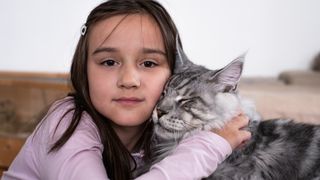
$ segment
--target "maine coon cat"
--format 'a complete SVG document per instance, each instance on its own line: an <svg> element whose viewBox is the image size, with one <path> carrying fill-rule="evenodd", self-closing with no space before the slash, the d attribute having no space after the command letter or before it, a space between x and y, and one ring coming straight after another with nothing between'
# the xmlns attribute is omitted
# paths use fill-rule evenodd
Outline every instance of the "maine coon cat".
<svg viewBox="0 0 320 180"><path fill-rule="evenodd" d="M291 180L320 179L320 126L307 124L297 123L285 119L261 120L260 116L256 113L253 103L249 103L241 98L237 91L237 86L242 72L244 55L238 58L220 70L210 70L202 66L193 64L185 55L179 45L178 46L175 71L166 86L164 92L157 105L153 113L153 120L155 131L155 139L158 141L155 144L152 164L158 162L171 152L171 151L183 137L187 136L193 132L200 130L208 130L214 128L220 128L237 113L240 107L250 119L248 130L252 133L252 137L242 148L234 150L232 154L222 163L218 167L214 173L206 179L221 179L225 180L232 179L238 180L243 179L257 180L261 179L274 180Z"/></svg>

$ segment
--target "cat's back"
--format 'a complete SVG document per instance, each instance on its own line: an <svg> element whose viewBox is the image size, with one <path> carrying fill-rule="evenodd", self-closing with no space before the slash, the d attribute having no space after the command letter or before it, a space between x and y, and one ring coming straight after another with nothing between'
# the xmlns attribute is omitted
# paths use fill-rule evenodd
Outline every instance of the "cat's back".
<svg viewBox="0 0 320 180"><path fill-rule="evenodd" d="M251 125L252 137L245 147L235 150L231 155L217 170L209 179L219 179L219 177L233 179L268 179L272 180L279 179L313 179L320 178L320 126L311 124L297 123L290 120L278 119L272 119L259 122L254 122Z"/></svg>

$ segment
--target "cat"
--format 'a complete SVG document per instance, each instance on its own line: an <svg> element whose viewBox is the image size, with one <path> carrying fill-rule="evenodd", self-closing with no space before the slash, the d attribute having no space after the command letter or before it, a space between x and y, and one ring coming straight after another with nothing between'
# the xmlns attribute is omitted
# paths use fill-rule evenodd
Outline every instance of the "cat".
<svg viewBox="0 0 320 180"><path fill-rule="evenodd" d="M237 86L241 76L245 56L239 57L223 68L219 70L210 70L202 66L191 63L177 42L177 53L175 65L175 71L168 81L161 97L153 112L152 119L154 125L155 139L152 162L148 167L166 157L179 142L183 138L188 136L194 132L201 130L209 130L213 128L221 128L224 124L238 113L240 107L249 118L250 122L247 128L252 134L251 139L243 146L234 150L232 154L223 162L220 164L213 174L206 178L214 180L256 180L260 179L271 180L301 180L307 179L320 180L320 126L316 125L297 123L289 119L282 119L262 120L256 111L253 104L242 98L237 91Z"/></svg>

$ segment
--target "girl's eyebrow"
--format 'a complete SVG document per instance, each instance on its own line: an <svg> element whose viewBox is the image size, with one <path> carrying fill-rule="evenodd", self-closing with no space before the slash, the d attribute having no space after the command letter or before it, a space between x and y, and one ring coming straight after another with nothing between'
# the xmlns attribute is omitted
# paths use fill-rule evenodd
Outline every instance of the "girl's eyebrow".
<svg viewBox="0 0 320 180"><path fill-rule="evenodd" d="M166 56L166 53L161 50L157 49L147 48L143 48L143 53L148 54L159 54L165 56Z"/></svg>
<svg viewBox="0 0 320 180"><path fill-rule="evenodd" d="M116 52L120 51L116 48L110 47L99 47L101 48L98 48L91 54L94 55L98 53L105 52ZM166 53L161 50L157 49L149 48L143 48L143 53L148 54L159 54L165 56L166 56Z"/></svg>
<svg viewBox="0 0 320 180"><path fill-rule="evenodd" d="M99 47L101 48L98 48L91 54L94 55L98 53L105 52L115 52L119 51L115 48L111 47Z"/></svg>

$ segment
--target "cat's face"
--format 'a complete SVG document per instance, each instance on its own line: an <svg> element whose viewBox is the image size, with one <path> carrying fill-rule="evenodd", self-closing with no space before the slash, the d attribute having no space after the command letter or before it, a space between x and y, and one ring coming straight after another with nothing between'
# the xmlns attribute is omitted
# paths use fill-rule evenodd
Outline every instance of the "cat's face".
<svg viewBox="0 0 320 180"><path fill-rule="evenodd" d="M199 129L210 129L213 127L221 127L225 123L220 121L222 119L231 117L226 117L226 111L234 111L238 105L238 100L234 93L238 81L240 77L243 61L242 63L243 56L240 61L239 57L223 69L213 71L197 65L188 65L188 67L183 69L183 71L177 72L168 80L166 87L153 113L153 121L155 125L155 131L156 135L164 139L176 139L181 137L187 132Z"/></svg>
<svg viewBox="0 0 320 180"><path fill-rule="evenodd" d="M164 138L178 138L186 132L195 129L202 128L210 119L214 119L213 106L212 100L218 92L212 91L208 92L208 84L201 79L200 74L195 74L191 75L187 78L184 77L189 74L182 73L177 75L173 75L170 79L156 108L153 114L153 120L155 124L155 130L156 134Z"/></svg>

